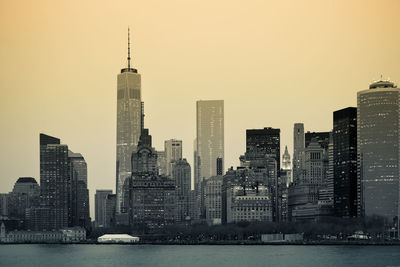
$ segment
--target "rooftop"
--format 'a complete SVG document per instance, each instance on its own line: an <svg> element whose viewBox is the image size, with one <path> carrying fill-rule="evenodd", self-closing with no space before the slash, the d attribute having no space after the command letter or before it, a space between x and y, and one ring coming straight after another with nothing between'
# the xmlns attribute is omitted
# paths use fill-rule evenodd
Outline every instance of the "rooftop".
<svg viewBox="0 0 400 267"><path fill-rule="evenodd" d="M378 80L380 81L376 81L371 84L370 83L369 89L382 88L395 88L397 87L394 83L389 80Z"/></svg>
<svg viewBox="0 0 400 267"><path fill-rule="evenodd" d="M34 179L36 178L30 177L20 177L17 181L16 183L36 183L38 182Z"/></svg>

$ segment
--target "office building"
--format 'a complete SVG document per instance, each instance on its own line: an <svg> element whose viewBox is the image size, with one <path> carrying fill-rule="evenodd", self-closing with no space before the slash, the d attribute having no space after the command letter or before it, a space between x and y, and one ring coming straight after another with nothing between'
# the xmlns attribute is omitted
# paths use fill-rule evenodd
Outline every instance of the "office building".
<svg viewBox="0 0 400 267"><path fill-rule="evenodd" d="M221 204L222 198L221 193L223 180L223 176L214 176L204 181L205 185L204 186L204 195L205 217L209 225L221 224L222 202Z"/></svg>
<svg viewBox="0 0 400 267"><path fill-rule="evenodd" d="M295 182L300 179L303 174L304 156L305 143L304 128L304 124L302 123L296 123L294 124L294 128L293 135L294 133L293 146L293 182Z"/></svg>
<svg viewBox="0 0 400 267"><path fill-rule="evenodd" d="M259 221L270 222L274 220L274 205L275 205L273 197L274 193L271 189L272 187L263 183L269 178L266 178L267 174L264 172L258 172L256 168L252 169L244 167L238 167L237 170L229 169L223 177L221 192L221 218L222 224L244 221Z"/></svg>
<svg viewBox="0 0 400 267"><path fill-rule="evenodd" d="M267 155L272 156L276 160L277 164L277 169L279 173L280 169L280 129L276 129L268 127L263 129L254 129L246 130L246 156L255 159L263 159Z"/></svg>
<svg viewBox="0 0 400 267"><path fill-rule="evenodd" d="M182 159L174 162L172 169L172 177L175 182L176 190L176 197L177 213L176 222L184 222L192 219L190 215L190 203L191 181L191 168L189 164L186 159Z"/></svg>
<svg viewBox="0 0 400 267"><path fill-rule="evenodd" d="M40 188L35 179L31 177L20 177L16 182L14 186L12 191L8 195L8 215L19 220L24 221L26 227L26 211L31 208L40 204Z"/></svg>
<svg viewBox="0 0 400 267"><path fill-rule="evenodd" d="M166 226L174 224L176 220L176 194L175 181L167 176L159 176L157 166L157 154L152 147L152 139L147 129L143 129L136 151L132 153L132 176L129 180L129 223L134 230L144 234Z"/></svg>
<svg viewBox="0 0 400 267"><path fill-rule="evenodd" d="M124 187L125 181L131 177L131 154L136 150L142 127L142 112L141 89L141 76L136 69L131 68L129 31L128 34L128 64L127 68L122 69L117 78L117 130L116 173L116 185L117 205L116 209L118 213L127 213L127 203L123 203L126 200Z"/></svg>
<svg viewBox="0 0 400 267"><path fill-rule="evenodd" d="M175 161L182 159L182 140L171 139L170 140L166 140L164 143L165 158L166 164L166 173L167 177L172 175L172 167Z"/></svg>
<svg viewBox="0 0 400 267"><path fill-rule="evenodd" d="M1 193L0 196L0 216L8 216L8 199L9 195L5 193Z"/></svg>
<svg viewBox="0 0 400 267"><path fill-rule="evenodd" d="M71 171L71 225L75 226L79 226L83 227L88 228L90 224L89 203L89 192L87 184L87 165L85 160L83 156L79 153L74 153L69 150L68 155Z"/></svg>
<svg viewBox="0 0 400 267"><path fill-rule="evenodd" d="M349 107L333 112L333 141L334 191L334 205L335 215L339 217L357 217L357 108L353 107Z"/></svg>
<svg viewBox="0 0 400 267"><path fill-rule="evenodd" d="M360 91L357 95L357 155L358 197L358 206L357 211L359 216L370 216L377 215L385 217L388 223L392 223L394 218L398 215L399 211L399 95L399 90L393 82L381 80L371 84L367 90Z"/></svg>
<svg viewBox="0 0 400 267"><path fill-rule="evenodd" d="M96 190L95 199L95 226L98 227L105 227L107 226L106 211L106 207L107 207L106 203L106 199L108 195L112 195L112 190Z"/></svg>
<svg viewBox="0 0 400 267"><path fill-rule="evenodd" d="M41 205L43 209L40 210L44 217L40 220L46 221L45 226L47 230L59 229L67 227L70 220L70 203L71 175L68 157L68 146L66 145L60 144L60 139L43 134L40 134L40 189ZM40 226L34 227L39 229L44 227Z"/></svg>
<svg viewBox="0 0 400 267"><path fill-rule="evenodd" d="M196 129L195 154L194 179L195 189L198 190L200 184L204 179L208 179L209 177L217 175L217 158L221 158L224 159L224 100L211 100L203 101L201 100L196 102Z"/></svg>

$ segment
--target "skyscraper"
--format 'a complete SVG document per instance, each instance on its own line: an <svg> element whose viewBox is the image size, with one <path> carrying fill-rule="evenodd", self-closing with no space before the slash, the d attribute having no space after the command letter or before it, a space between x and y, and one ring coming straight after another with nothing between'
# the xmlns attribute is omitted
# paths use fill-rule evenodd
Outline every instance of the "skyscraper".
<svg viewBox="0 0 400 267"><path fill-rule="evenodd" d="M302 123L296 123L294 124L294 128L293 135L294 133L293 146L293 182L295 182L301 178L304 161L305 138L304 133L304 124Z"/></svg>
<svg viewBox="0 0 400 267"><path fill-rule="evenodd" d="M398 215L399 197L399 105L400 90L392 82L381 80L370 84L369 89L358 92L357 97L357 173L359 185L358 194L358 215L365 216L377 215L384 216L390 224L394 217Z"/></svg>
<svg viewBox="0 0 400 267"><path fill-rule="evenodd" d="M129 187L129 201L130 205L129 212L129 224L137 231L145 232L153 230L157 228L162 228L175 222L176 214L175 181L165 176L159 176L157 166L157 154L152 145L152 139L147 129L143 129L138 144L137 150L132 155L132 175L131 179L127 180Z"/></svg>
<svg viewBox="0 0 400 267"><path fill-rule="evenodd" d="M69 150L68 155L71 171L71 217L72 225L76 226L89 227L90 223L89 204L89 191L87 185L87 165L85 160L83 156L79 153L74 153Z"/></svg>
<svg viewBox="0 0 400 267"><path fill-rule="evenodd" d="M69 221L70 197L70 171L68 157L68 146L66 145L60 144L60 139L43 134L40 134L40 177L41 205L49 209L49 212L45 212L50 215L47 219L41 218L42 220L46 220L46 227L51 228L46 230L59 229L68 226Z"/></svg>
<svg viewBox="0 0 400 267"><path fill-rule="evenodd" d="M195 153L196 156L194 170L195 168L195 188L198 189L201 181L217 174L217 170L216 166L218 157L224 159L224 100L211 100L203 101L201 100L196 103L197 112L196 116L197 119Z"/></svg>
<svg viewBox="0 0 400 267"><path fill-rule="evenodd" d="M117 81L117 135L116 168L116 185L117 205L116 209L117 213L125 213L127 208L127 203L124 203L124 191L123 187L126 179L131 176L131 158L132 152L136 150L137 145L141 133L142 123L141 81L141 76L136 69L130 67L130 63L131 59L130 54L130 49L129 28L128 31L128 67L121 70L121 72L118 76Z"/></svg>
<svg viewBox="0 0 400 267"><path fill-rule="evenodd" d="M264 159L267 155L272 157L276 160L278 173L280 170L280 129L276 129L268 127L263 129L252 129L246 130L246 156L256 159Z"/></svg>
<svg viewBox="0 0 400 267"><path fill-rule="evenodd" d="M166 167L167 175L170 176L172 175L172 167L174 162L180 159L182 159L182 140L170 139L171 140L166 140L164 143L165 149Z"/></svg>
<svg viewBox="0 0 400 267"><path fill-rule="evenodd" d="M341 217L357 217L357 108L353 107L349 107L333 112L333 156L334 197L334 205L335 215Z"/></svg>
<svg viewBox="0 0 400 267"><path fill-rule="evenodd" d="M175 162L172 167L172 177L175 182L176 189L177 207L177 222L183 222L190 216L189 212L190 206L191 177L191 168L188 162L184 159L180 159ZM192 219L194 218L189 218Z"/></svg>
<svg viewBox="0 0 400 267"><path fill-rule="evenodd" d="M106 207L106 200L108 195L112 195L112 190L96 190L95 199L95 223L96 227L107 227L108 223L107 224Z"/></svg>

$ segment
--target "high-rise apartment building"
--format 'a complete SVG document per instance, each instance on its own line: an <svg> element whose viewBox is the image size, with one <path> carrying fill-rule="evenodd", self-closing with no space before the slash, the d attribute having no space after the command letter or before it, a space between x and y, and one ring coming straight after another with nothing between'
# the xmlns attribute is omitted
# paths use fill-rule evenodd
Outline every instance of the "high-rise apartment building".
<svg viewBox="0 0 400 267"><path fill-rule="evenodd" d="M173 163L178 160L182 159L182 140L170 139L171 140L167 140L164 142L164 146L166 165L166 172L167 176L171 176L172 174Z"/></svg>
<svg viewBox="0 0 400 267"><path fill-rule="evenodd" d="M400 165L399 158L399 103L400 91L393 82L381 80L370 84L369 89L358 92L357 97L357 159L358 193L358 216L366 216L379 215L385 217L388 221L388 223L392 223L394 218L399 215L399 169Z"/></svg>
<svg viewBox="0 0 400 267"><path fill-rule="evenodd" d="M200 186L201 181L217 174L217 158L220 158L224 159L224 100L208 100L206 101L197 101L196 106L196 132L195 155L195 167L194 165L195 174L194 181L196 191Z"/></svg>
<svg viewBox="0 0 400 267"><path fill-rule="evenodd" d="M357 108L353 107L349 107L333 112L333 160L334 194L334 205L335 215L339 217L357 217Z"/></svg>
<svg viewBox="0 0 400 267"><path fill-rule="evenodd" d="M127 178L131 177L131 154L136 150L141 132L142 124L142 113L141 90L141 76L138 71L130 66L130 50L129 31L128 33L128 67L121 70L121 72L117 78L117 140L116 163L116 185L117 205L116 209L117 213L127 213L127 203L124 203L126 190L124 190L124 185Z"/></svg>

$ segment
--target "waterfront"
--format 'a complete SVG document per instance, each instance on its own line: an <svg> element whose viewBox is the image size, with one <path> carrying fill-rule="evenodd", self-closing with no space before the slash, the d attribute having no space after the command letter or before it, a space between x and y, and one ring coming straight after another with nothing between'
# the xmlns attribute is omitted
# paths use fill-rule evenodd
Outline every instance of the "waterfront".
<svg viewBox="0 0 400 267"><path fill-rule="evenodd" d="M261 246L254 246L228 245L224 246L206 245L196 246L190 245L81 245L0 245L0 266L55 266L59 267L66 266L94 266L98 267L107 266L235 266L322 266L326 267L333 266L400 266L400 246L271 246L267 245Z"/></svg>

